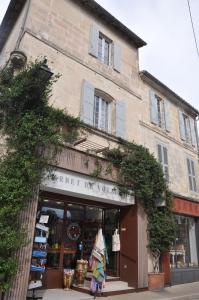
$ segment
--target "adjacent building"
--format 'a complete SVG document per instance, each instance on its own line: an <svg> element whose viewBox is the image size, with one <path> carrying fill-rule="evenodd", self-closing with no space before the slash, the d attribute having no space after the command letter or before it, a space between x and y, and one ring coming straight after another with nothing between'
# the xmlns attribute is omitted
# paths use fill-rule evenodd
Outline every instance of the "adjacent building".
<svg viewBox="0 0 199 300"><path fill-rule="evenodd" d="M120 138L147 146L162 165L166 180L173 193L174 211L178 228L170 253L162 258L162 267L165 272L166 282L175 284L199 280L198 260L199 256L198 223L199 209L198 174L198 139L196 122L199 112L152 75L145 71L139 71L138 48L145 46L145 42L93 0L45 0L41 1L31 0L12 0L0 28L0 64L2 68L10 59L31 61L44 56L48 58L48 65L53 72L63 74L54 86L51 103L57 107L65 109L74 116L79 116L82 121L83 135L73 146L67 146L60 156L56 168L57 182L44 182L40 187L40 198L30 202L23 217L32 242L22 249L19 255L20 267L12 288L8 294L6 299L26 299L35 224L37 214L48 213L50 217L50 233L47 266L43 282L44 288L62 288L62 278L63 268L74 268L79 241L84 243L84 258L89 258L98 228L103 228L110 259L108 267L108 274L124 281L137 290L147 288L148 274L152 269L151 260L147 251L146 217L140 204L132 197L122 198L115 190L114 178L107 173L108 163L102 156L102 150L120 145ZM113 255L111 248L112 234L117 227L120 231L121 251ZM96 168L97 156L103 167L99 180L94 180L90 173Z"/></svg>

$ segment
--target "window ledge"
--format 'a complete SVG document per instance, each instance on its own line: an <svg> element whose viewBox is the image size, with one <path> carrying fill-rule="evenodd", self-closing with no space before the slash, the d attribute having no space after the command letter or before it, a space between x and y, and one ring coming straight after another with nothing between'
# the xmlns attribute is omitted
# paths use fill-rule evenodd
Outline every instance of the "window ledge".
<svg viewBox="0 0 199 300"><path fill-rule="evenodd" d="M180 141L173 137L166 131L162 129L157 126L150 123L146 123L146 122L140 120L139 122L141 126L143 126L160 135L181 146L182 146L187 149L191 151L195 154L199 154L198 153L197 149L189 144L183 143L180 139Z"/></svg>
<svg viewBox="0 0 199 300"><path fill-rule="evenodd" d="M115 136L115 135L99 129L95 127L82 122L81 121L81 126L89 131L93 134L97 135L101 137L103 137L117 143L121 143L123 139L119 137Z"/></svg>

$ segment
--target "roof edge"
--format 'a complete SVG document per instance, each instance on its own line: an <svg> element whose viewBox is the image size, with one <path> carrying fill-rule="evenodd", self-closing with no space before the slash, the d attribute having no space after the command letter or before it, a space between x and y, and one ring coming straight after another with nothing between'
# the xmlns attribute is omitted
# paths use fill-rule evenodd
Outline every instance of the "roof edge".
<svg viewBox="0 0 199 300"><path fill-rule="evenodd" d="M194 113L194 115L198 116L199 115L199 111L195 108L189 103L181 97L178 95L172 90L159 80L146 70L143 70L139 72L141 78L145 81L150 84L153 82L154 83L160 87L166 92L168 93L173 97L180 103L185 106Z"/></svg>
<svg viewBox="0 0 199 300"><path fill-rule="evenodd" d="M76 2L78 2L88 9L94 14L101 18L108 23L108 24L116 29L121 33L125 34L125 36L130 39L129 40L133 42L136 47L138 48L142 47L146 45L146 42L139 37L127 27L122 23L95 1L93 0L76 0ZM0 26L0 52L1 52L19 16L27 0L11 0L4 17L2 22Z"/></svg>
<svg viewBox="0 0 199 300"><path fill-rule="evenodd" d="M136 46L138 48L139 48L144 46L148 44L138 36L121 22L109 12L94 0L76 0L76 2L78 2L88 9L94 14L101 18L111 26L120 31L120 33L122 33L126 35Z"/></svg>
<svg viewBox="0 0 199 300"><path fill-rule="evenodd" d="M8 7L1 24L0 27L0 52L1 52L12 30L27 0L11 0Z"/></svg>

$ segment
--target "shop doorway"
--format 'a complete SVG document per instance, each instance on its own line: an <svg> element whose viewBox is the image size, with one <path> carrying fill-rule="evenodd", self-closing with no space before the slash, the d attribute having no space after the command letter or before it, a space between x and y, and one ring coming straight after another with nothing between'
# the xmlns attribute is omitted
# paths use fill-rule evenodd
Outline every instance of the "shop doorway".
<svg viewBox="0 0 199 300"><path fill-rule="evenodd" d="M119 221L120 209L113 207L105 207L98 205L88 205L44 199L39 202L38 213L38 217L42 214L49 215L48 225L49 229L46 269L44 277L44 282L45 288L62 288L62 281L63 269L75 269L77 259L83 258L89 260L98 230L102 228L105 239L108 254L109 262L107 266L107 274L115 277L119 277L119 252L112 252L112 236L116 228L119 228ZM83 245L83 250L81 251L80 243Z"/></svg>

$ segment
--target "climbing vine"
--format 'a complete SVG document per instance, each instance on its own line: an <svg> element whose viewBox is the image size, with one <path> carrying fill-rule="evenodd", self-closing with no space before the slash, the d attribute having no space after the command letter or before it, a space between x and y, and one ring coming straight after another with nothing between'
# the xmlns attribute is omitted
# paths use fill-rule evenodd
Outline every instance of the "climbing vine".
<svg viewBox="0 0 199 300"><path fill-rule="evenodd" d="M20 222L20 214L25 208L28 199L33 199L38 186L47 172L51 170L51 165L55 163L56 154L66 142L71 142L77 138L80 123L78 118L74 118L62 110L53 108L49 103L53 85L58 76L49 77L42 69L44 61L38 61L28 66L15 76L12 69L8 67L0 72L0 134L5 144L5 150L0 156L0 292L8 289L17 269L17 259L16 254L26 241L26 233ZM118 168L118 187L122 194L135 194L136 198L142 202L148 217L149 247L151 251L167 251L173 239L174 227L175 222L171 210L171 195L167 188L161 166L145 147L130 143L124 142L120 148L107 151L105 156ZM96 158L96 171L91 175L98 176L101 170L100 162ZM158 207L156 203L164 198L165 206ZM106 172L111 173L111 165Z"/></svg>
<svg viewBox="0 0 199 300"><path fill-rule="evenodd" d="M79 119L71 116L62 110L56 109L49 105L49 97L51 96L53 83L57 80L57 76L50 76L41 68L46 61L42 60L31 64L18 74L14 75L12 69L8 67L0 72L0 134L5 143L5 151L0 156L0 291L4 291L8 289L11 281L17 270L17 261L16 252L27 242L25 229L22 228L20 221L20 213L25 207L28 199L33 199L38 186L46 172L50 171L50 167L55 161L56 155L65 142L70 142L78 136Z"/></svg>
<svg viewBox="0 0 199 300"><path fill-rule="evenodd" d="M107 151L104 155L118 168L118 187L121 194L134 194L137 200L142 203L148 218L148 237L149 235L148 247L152 253L168 251L173 239L175 228L175 221L172 212L171 194L167 187L167 184L163 174L162 168L153 155L149 151L148 149L140 145L134 143L124 142L121 147ZM159 206L158 204L162 203L165 205Z"/></svg>

